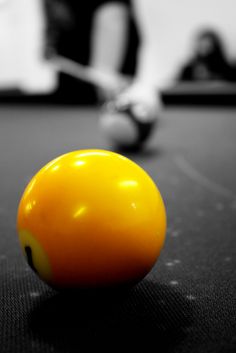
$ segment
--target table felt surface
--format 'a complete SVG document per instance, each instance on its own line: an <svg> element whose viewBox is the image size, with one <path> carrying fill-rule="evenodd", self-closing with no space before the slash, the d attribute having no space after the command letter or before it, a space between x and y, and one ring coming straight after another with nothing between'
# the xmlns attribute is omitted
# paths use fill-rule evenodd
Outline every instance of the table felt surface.
<svg viewBox="0 0 236 353"><path fill-rule="evenodd" d="M59 155L74 150L89 148L114 149L103 137L98 125L98 111L94 108L51 106L0 106L0 298L0 353L55 352L185 352L224 353L236 351L236 197L236 110L221 108L165 108L160 115L158 125L145 149L138 153L125 151L121 152L136 162L146 170L158 185L166 205L168 224L166 242L160 257L151 271L139 284L130 288L110 291L79 291L75 293L58 293L43 283L30 269L23 258L18 242L16 228L17 206L25 186L34 174L49 161Z"/></svg>

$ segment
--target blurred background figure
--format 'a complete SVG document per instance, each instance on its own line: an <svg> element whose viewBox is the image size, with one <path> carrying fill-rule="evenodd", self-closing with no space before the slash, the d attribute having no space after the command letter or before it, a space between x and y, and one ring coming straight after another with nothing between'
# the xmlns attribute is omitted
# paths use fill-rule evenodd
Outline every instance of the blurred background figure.
<svg viewBox="0 0 236 353"><path fill-rule="evenodd" d="M224 44L218 33L210 29L206 29L199 32L193 42L193 51L192 58L186 64L181 71L179 77L179 81L209 81L213 80L220 81L218 80L229 81L235 81L236 79L233 65L229 63L228 59L225 53Z"/></svg>
<svg viewBox="0 0 236 353"><path fill-rule="evenodd" d="M203 67L211 71L208 73L210 79L216 76L220 79L229 80L233 80L234 73L230 71L236 60L236 25L234 13L236 9L236 5L234 0L219 0L216 7L215 0L203 0L193 1L183 0L176 2L169 0L138 0L133 2L135 17L140 36L140 44L137 62L136 79L130 91L130 97L142 96L143 92L147 91L145 87L155 87L158 92L172 87L182 68L186 66L186 63L192 63L193 59L197 58L209 63ZM201 33L206 27L212 30L207 33ZM197 39L194 37L197 33Z"/></svg>

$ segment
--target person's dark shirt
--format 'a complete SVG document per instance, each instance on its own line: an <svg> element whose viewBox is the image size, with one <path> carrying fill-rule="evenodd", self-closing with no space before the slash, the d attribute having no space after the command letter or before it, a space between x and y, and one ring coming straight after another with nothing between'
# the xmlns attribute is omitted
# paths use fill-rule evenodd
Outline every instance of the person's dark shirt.
<svg viewBox="0 0 236 353"><path fill-rule="evenodd" d="M103 5L115 2L114 1L108 0L91 0L86 2L77 0L45 0L47 17L47 39L48 37L46 52L49 53L55 51L57 54L66 56L85 65L88 64L90 52L90 40L93 17L97 9ZM121 3L129 7L130 5L129 0L118 0L114 3Z"/></svg>
<svg viewBox="0 0 236 353"><path fill-rule="evenodd" d="M130 0L118 0L114 1L108 0L87 0L86 2L77 0L44 0L46 17L46 35L45 56L49 58L55 55L61 55L84 65L88 65L90 54L90 44L92 23L95 12L100 6L114 2L124 4L129 9L129 29L127 50L121 70L122 72L130 75L134 74L136 65L138 42L139 42L138 33L132 14ZM68 100L76 103L80 101L86 104L94 103L96 100L96 95L93 87L72 77L61 73L59 76L59 87L56 94L60 101Z"/></svg>

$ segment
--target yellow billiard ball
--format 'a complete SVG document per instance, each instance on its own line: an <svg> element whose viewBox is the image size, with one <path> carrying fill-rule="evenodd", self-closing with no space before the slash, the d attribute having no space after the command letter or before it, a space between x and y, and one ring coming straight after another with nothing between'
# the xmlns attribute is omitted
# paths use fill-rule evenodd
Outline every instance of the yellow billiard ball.
<svg viewBox="0 0 236 353"><path fill-rule="evenodd" d="M61 288L74 287L79 288L106 287L131 283L139 281L150 271L157 259L164 244L166 229L166 212L161 194L151 178L140 166L122 155L109 151L92 149L75 151L62 155L45 165L30 181L23 194L18 207L17 224L19 239L23 252L29 264L42 280L55 287Z"/></svg>

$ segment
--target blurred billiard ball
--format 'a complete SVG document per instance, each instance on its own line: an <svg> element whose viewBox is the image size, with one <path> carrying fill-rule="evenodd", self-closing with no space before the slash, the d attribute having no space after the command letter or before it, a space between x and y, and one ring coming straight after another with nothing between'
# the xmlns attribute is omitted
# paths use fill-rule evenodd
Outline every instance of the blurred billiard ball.
<svg viewBox="0 0 236 353"><path fill-rule="evenodd" d="M100 130L105 138L115 147L119 149L140 149L146 144L157 125L157 112L146 104L142 103L131 103L123 105L119 105L116 101L111 101L104 104L101 110L99 121Z"/></svg>

